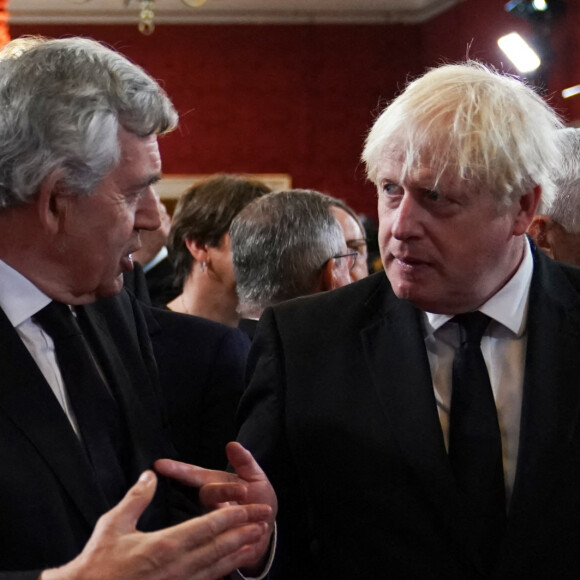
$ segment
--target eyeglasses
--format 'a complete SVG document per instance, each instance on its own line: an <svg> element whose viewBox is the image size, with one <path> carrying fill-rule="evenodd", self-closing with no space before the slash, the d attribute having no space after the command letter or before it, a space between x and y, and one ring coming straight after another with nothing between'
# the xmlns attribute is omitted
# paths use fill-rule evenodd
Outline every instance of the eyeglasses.
<svg viewBox="0 0 580 580"><path fill-rule="evenodd" d="M360 254L364 254L367 249L367 242L365 238L360 238L358 239L354 239L346 240L346 244L348 249L356 251Z"/></svg>
<svg viewBox="0 0 580 580"><path fill-rule="evenodd" d="M347 263L348 270L351 271L354 267L355 266L358 255L358 251L354 251L346 254L338 255L333 256L333 259L342 259L344 258L348 260Z"/></svg>

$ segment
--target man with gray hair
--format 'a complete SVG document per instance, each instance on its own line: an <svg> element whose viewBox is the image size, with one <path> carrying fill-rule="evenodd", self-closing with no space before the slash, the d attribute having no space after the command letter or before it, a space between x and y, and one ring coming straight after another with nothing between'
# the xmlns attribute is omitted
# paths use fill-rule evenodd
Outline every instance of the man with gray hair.
<svg viewBox="0 0 580 580"><path fill-rule="evenodd" d="M269 194L251 202L234 219L230 228L232 258L239 302L238 310L242 318L240 327L252 337L255 325L265 308L286 300L343 286L350 282L349 272L356 260L356 252L347 249L344 234L332 211L332 198L311 190L295 189Z"/></svg>
<svg viewBox="0 0 580 580"><path fill-rule="evenodd" d="M248 370L250 381L241 403L239 440L253 452L278 492L279 547L272 579L390 578L448 580L530 578L574 579L580 577L580 455L580 272L537 251L524 236L542 196L551 197L550 171L560 158L555 139L562 125L555 112L527 85L475 62L437 67L409 84L377 119L368 136L362 157L378 192L379 238L384 271L332 292L278 305L264 312L250 351Z"/></svg>
<svg viewBox="0 0 580 580"><path fill-rule="evenodd" d="M561 158L558 164L552 169L552 177L555 187L555 193L554 198L546 203L541 203L537 214L533 219L528 232L542 250L551 257L557 260L580 266L580 128L564 128L558 134L558 144L561 154Z"/></svg>
<svg viewBox="0 0 580 580"><path fill-rule="evenodd" d="M218 579L243 565L248 572L260 572L269 543L275 512L275 496L264 475L249 453L236 443L229 446L227 456L239 475L214 472L165 459L173 455L155 362L141 305L122 289L122 272L132 270L132 253L140 248L140 230L153 230L161 225L153 186L162 176L157 137L175 128L178 116L167 96L151 77L120 55L92 40L72 38L64 40L29 39L10 43L0 56L0 449L3 476L0 480L0 577L38 579L89 578L135 580L159 578ZM210 506L237 502L196 518L202 507L190 505L167 476L200 488L200 499Z"/></svg>

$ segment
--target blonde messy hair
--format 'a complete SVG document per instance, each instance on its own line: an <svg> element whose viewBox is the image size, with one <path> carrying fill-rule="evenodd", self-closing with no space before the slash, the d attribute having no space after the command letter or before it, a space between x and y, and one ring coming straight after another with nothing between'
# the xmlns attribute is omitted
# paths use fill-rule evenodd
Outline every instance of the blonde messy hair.
<svg viewBox="0 0 580 580"><path fill-rule="evenodd" d="M448 64L431 70L413 82L380 115L368 135L362 157L367 169L368 178L376 183L380 159L386 153L395 154L402 159L402 179L417 165L428 165L434 172L437 182L445 172L460 183L468 180L470 189L491 193L499 204L509 205L523 194L539 184L542 188L543 198L551 199L553 188L550 178L550 169L560 159L555 142L557 131L563 124L552 108L526 84L510 76L501 74L477 62L471 61L460 64Z"/></svg>

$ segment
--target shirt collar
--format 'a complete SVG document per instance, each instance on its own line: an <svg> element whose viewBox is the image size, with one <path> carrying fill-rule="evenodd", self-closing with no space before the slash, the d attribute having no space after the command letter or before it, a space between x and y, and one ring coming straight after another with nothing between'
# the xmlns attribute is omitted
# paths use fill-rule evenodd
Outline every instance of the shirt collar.
<svg viewBox="0 0 580 580"><path fill-rule="evenodd" d="M17 271L1 260L0 261L0 306L7 316L13 326L16 327L35 314L45 306L50 303L51 299L37 288L33 283Z"/></svg>
<svg viewBox="0 0 580 580"><path fill-rule="evenodd" d="M143 272L147 273L147 272L153 268L168 256L168 250L166 246L163 246L153 259L148 262L143 268Z"/></svg>
<svg viewBox="0 0 580 580"><path fill-rule="evenodd" d="M517 336L521 336L524 332L527 311L529 291L533 272L533 259L529 241L525 238L524 256L517 270L510 280L495 294L479 308L479 310L507 328ZM424 312L424 318L426 334L430 336L454 316L452 315Z"/></svg>

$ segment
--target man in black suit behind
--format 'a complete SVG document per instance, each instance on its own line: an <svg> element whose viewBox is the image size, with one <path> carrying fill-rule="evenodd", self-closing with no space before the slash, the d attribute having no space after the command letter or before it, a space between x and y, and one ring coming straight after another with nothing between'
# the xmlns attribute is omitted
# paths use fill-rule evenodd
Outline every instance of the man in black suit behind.
<svg viewBox="0 0 580 580"><path fill-rule="evenodd" d="M158 578L217 579L241 566L249 573L262 571L275 515L275 495L252 456L236 443L228 446L228 457L240 475L215 472L165 459L173 454L152 348L141 305L122 289L122 272L132 268L131 253L139 248L139 231L158 228L159 216L152 187L162 174L157 137L175 127L178 116L166 95L152 78L115 52L87 38L60 40L27 39L10 43L0 54L0 344L0 463L4 472L0 482L0 578L63 578L136 579ZM190 505L169 479L156 477L152 469L200 488L200 498L207 505L236 501L197 518L201 508Z"/></svg>
<svg viewBox="0 0 580 580"><path fill-rule="evenodd" d="M279 552L271 578L372 578L469 580L475 578L577 578L580 574L580 456L577 449L580 442L580 271L546 258L524 236L541 196L551 197L550 167L560 161L554 138L561 124L554 112L526 85L474 63L438 67L412 83L384 111L370 131L363 154L369 177L377 185L381 256L386 271L327 294L304 298L265 310L250 351L250 384L242 400L239 440L253 452L271 480L279 496ZM473 338L467 320L483 320L483 337ZM461 372L468 358L474 371Z"/></svg>
<svg viewBox="0 0 580 580"><path fill-rule="evenodd" d="M164 203L156 195L161 224L156 230L143 232L141 237L142 247L133 255L134 261L142 266L143 273L150 302L155 306L163 307L180 293L178 288L174 284L175 272L172 264L168 256L167 242L171 225L171 218ZM127 276L124 281L127 282Z"/></svg>

